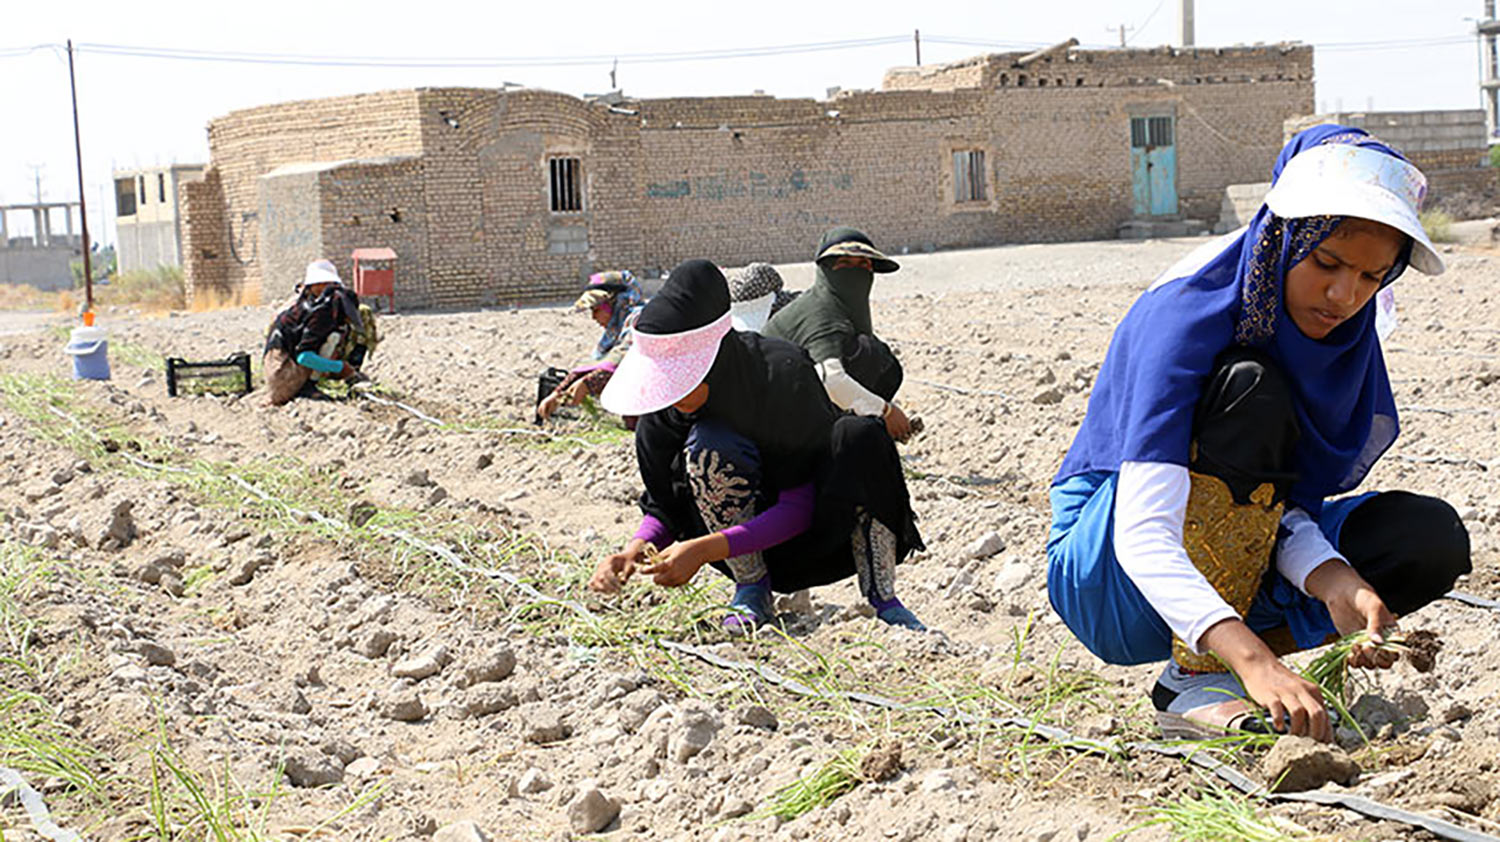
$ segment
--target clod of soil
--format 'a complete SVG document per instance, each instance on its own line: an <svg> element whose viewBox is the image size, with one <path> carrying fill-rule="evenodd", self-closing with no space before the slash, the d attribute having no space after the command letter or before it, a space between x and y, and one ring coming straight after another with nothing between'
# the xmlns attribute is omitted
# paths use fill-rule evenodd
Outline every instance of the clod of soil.
<svg viewBox="0 0 1500 842"><path fill-rule="evenodd" d="M902 748L900 743L893 742L880 744L860 762L860 774L864 779L874 782L882 782L895 778L902 771Z"/></svg>
<svg viewBox="0 0 1500 842"><path fill-rule="evenodd" d="M1360 767L1339 747L1318 742L1306 737L1288 735L1280 738L1262 761L1262 769L1266 777L1268 789L1273 792L1293 792L1317 789L1329 781L1351 786L1360 774Z"/></svg>
<svg viewBox="0 0 1500 842"><path fill-rule="evenodd" d="M1422 673L1431 672L1435 667L1437 654L1442 647L1442 642L1436 633L1428 630L1419 630L1405 634L1404 644L1412 650L1407 655L1408 661L1415 670Z"/></svg>

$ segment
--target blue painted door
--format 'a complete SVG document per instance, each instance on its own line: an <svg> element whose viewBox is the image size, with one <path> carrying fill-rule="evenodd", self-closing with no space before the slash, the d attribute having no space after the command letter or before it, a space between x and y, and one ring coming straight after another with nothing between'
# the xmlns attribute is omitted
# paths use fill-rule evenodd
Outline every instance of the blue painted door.
<svg viewBox="0 0 1500 842"><path fill-rule="evenodd" d="M1177 214L1178 208L1176 187L1175 132L1174 118L1169 116L1156 117L1134 117L1130 119L1134 212L1138 216L1156 216Z"/></svg>

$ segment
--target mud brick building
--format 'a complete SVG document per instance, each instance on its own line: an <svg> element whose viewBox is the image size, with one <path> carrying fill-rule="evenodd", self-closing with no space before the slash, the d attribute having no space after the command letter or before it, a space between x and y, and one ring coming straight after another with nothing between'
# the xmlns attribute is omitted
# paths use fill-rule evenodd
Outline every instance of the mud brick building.
<svg viewBox="0 0 1500 842"><path fill-rule="evenodd" d="M1079 50L1066 44L1035 54L994 54L942 66L891 69L879 91L837 91L825 100L749 96L636 100L614 95L586 100L542 90L425 88L270 105L227 114L209 124L211 164L202 181L184 185L185 264L192 289L210 285L276 298L291 288L306 261L327 256L347 274L351 250L388 245L399 253L397 299L401 306L466 306L558 300L597 269L669 267L683 258L705 256L724 265L807 259L824 228L854 223L894 253L1009 243L1109 238L1132 220L1216 219L1226 184L1263 180L1281 143L1283 121L1313 111L1312 47L1292 45L1213 49Z"/></svg>

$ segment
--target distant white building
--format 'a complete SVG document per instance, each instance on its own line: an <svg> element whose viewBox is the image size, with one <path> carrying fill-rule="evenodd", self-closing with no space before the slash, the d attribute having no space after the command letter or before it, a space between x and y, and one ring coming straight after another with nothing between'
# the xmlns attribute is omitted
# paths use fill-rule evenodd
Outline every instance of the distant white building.
<svg viewBox="0 0 1500 842"><path fill-rule="evenodd" d="M152 270L160 266L182 266L181 188L183 184L203 179L205 166L201 164L175 164L171 166L114 171L116 210L117 259L119 271Z"/></svg>

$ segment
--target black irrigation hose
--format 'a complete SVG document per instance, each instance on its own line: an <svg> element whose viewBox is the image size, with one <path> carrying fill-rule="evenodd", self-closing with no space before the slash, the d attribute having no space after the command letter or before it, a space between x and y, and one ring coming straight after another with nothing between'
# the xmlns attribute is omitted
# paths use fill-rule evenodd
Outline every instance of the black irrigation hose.
<svg viewBox="0 0 1500 842"><path fill-rule="evenodd" d="M924 712L969 724L985 724L1021 730L1042 736L1065 747L1116 756L1129 751L1140 751L1176 757L1208 771L1242 793L1275 801L1299 801L1341 807L1374 819L1394 821L1417 827L1454 842L1500 842L1500 838L1464 828L1442 819L1408 811L1359 796L1327 792L1267 793L1261 784L1193 746L1153 742L1106 743L1079 737L1064 729L1046 725L1024 717L995 718L974 716L948 707L932 705L910 705L882 696L857 692L827 693L782 675L773 668L729 659L697 646L668 640L658 640L661 648L695 657L715 667L754 674L762 679L797 695L828 700L839 697L890 710Z"/></svg>

